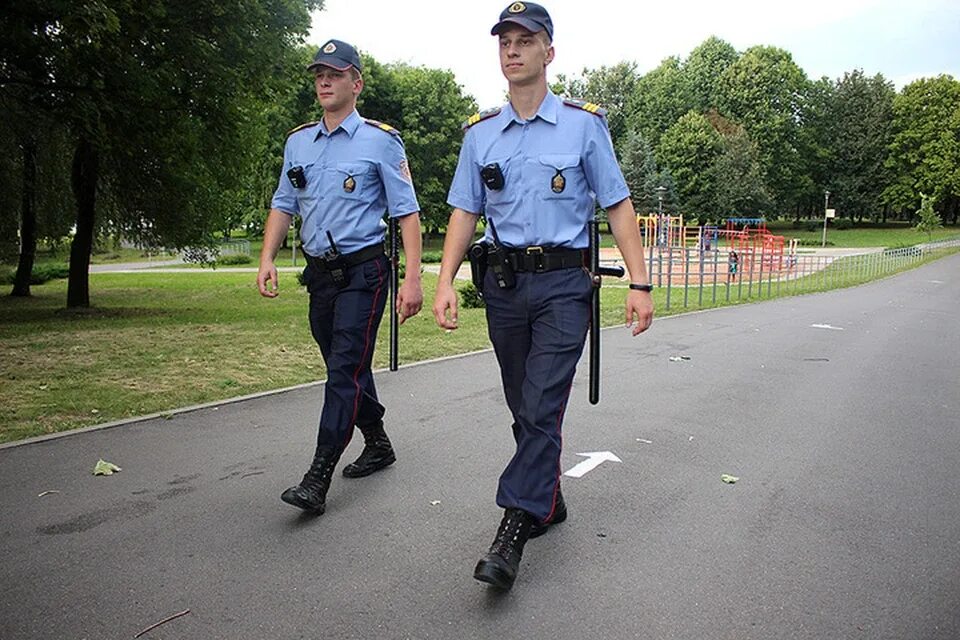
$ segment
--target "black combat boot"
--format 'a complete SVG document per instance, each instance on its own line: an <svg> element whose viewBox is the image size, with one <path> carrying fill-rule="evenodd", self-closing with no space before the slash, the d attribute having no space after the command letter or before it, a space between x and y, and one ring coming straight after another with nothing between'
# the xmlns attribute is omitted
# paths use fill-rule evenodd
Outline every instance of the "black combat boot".
<svg viewBox="0 0 960 640"><path fill-rule="evenodd" d="M382 420L376 423L359 427L364 437L365 447L357 460L343 468L343 475L348 478L358 478L367 476L392 464L397 460L390 441L385 432Z"/></svg>
<svg viewBox="0 0 960 640"><path fill-rule="evenodd" d="M554 524L558 524L566 520L567 516L567 511L563 497L562 492L558 490L553 516L548 522L536 522L532 525L529 537L531 539L541 536Z"/></svg>
<svg viewBox="0 0 960 640"><path fill-rule="evenodd" d="M529 536L534 517L520 508L506 509L495 539L488 552L476 565L474 578L482 582L486 582L500 589L507 590L512 587L518 570L524 546Z"/></svg>
<svg viewBox="0 0 960 640"><path fill-rule="evenodd" d="M317 515L324 513L325 509L325 498L331 482L333 472L339 458L339 454L335 454L332 450L318 448L311 465L300 484L289 488L282 493L281 500L287 503Z"/></svg>

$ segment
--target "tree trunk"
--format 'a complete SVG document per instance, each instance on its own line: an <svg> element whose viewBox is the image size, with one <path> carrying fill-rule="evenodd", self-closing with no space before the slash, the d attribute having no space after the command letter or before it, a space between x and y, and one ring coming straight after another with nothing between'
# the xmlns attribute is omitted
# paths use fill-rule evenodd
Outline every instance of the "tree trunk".
<svg viewBox="0 0 960 640"><path fill-rule="evenodd" d="M36 213L35 209L36 193L36 144L31 135L22 140L23 156L23 175L20 236L21 241L18 267L16 273L11 296L26 297L31 295L30 288L33 265L35 260L36 246Z"/></svg>
<svg viewBox="0 0 960 640"><path fill-rule="evenodd" d="M98 149L85 137L81 137L75 152L72 171L72 186L77 206L76 232L71 247L67 300L67 308L89 307L89 264L93 243L96 197L98 178Z"/></svg>

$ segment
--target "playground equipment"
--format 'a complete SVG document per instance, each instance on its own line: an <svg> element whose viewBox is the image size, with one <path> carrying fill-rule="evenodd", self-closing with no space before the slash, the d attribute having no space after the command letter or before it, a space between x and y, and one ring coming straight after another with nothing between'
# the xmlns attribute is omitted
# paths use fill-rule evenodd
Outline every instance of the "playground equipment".
<svg viewBox="0 0 960 640"><path fill-rule="evenodd" d="M663 214L662 215L636 216L644 247L658 247L683 246L685 229L682 215L674 216Z"/></svg>
<svg viewBox="0 0 960 640"><path fill-rule="evenodd" d="M716 225L685 226L682 215L664 215L637 216L644 248L648 256L650 273L656 275L657 281L682 279L684 283L701 280L710 273L715 279L717 270L725 268L728 272L728 281L744 280L748 282L789 271L796 263L796 241L792 240L787 245L785 237L770 233L763 217L732 217L725 219L723 229Z"/></svg>

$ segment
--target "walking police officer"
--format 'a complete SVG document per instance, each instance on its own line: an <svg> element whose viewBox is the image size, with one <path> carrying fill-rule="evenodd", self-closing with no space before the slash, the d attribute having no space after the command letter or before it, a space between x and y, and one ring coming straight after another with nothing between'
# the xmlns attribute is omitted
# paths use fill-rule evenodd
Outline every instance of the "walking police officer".
<svg viewBox="0 0 960 640"><path fill-rule="evenodd" d="M467 120L465 137L447 202L453 207L447 230L439 282L433 309L438 324L447 330L457 328L457 298L452 281L473 236L479 213L487 220L485 236L487 268L483 286L489 335L498 359L506 401L512 413L516 451L500 477L496 503L505 510L493 544L476 566L474 578L503 589L512 587L526 541L565 519L568 513L560 490L561 424L577 363L582 352L590 318L592 279L587 270L588 223L594 216L595 201L607 210L611 227L632 282L626 298L626 321L636 336L652 323L653 307L634 210L613 150L603 110L593 104L560 99L548 90L545 67L554 59L552 19L542 6L529 2L514 2L502 12L491 33L498 36L501 70L509 85L509 104L478 114Z"/></svg>
<svg viewBox="0 0 960 640"><path fill-rule="evenodd" d="M301 237L307 264L303 277L309 293L309 324L327 367L327 379L315 453L309 469L299 484L284 491L281 500L312 513L322 514L333 471L356 426L364 435L365 447L359 458L343 470L345 477L363 477L395 462L395 454L383 427L384 407L379 403L370 366L377 332L384 309L391 266L384 252L384 211L398 220L406 257L406 275L397 295L396 307L400 322L419 312L423 301L420 279L421 240L418 205L400 133L388 125L360 117L355 107L363 86L360 57L353 46L338 40L330 40L321 47L307 70L314 72L316 94L323 111L322 120L296 127L286 139L282 172L266 223L257 282L260 294L271 299L279 294L275 257L294 215L302 217Z"/></svg>

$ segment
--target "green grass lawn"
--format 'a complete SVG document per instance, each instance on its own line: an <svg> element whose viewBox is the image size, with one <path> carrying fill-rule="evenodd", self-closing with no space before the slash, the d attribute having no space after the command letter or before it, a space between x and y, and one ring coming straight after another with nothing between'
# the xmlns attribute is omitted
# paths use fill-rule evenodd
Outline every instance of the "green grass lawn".
<svg viewBox="0 0 960 640"><path fill-rule="evenodd" d="M918 232L913 226L906 223L888 228L858 227L840 230L828 226L827 234L828 246L853 248L872 247L898 248L914 245L929 241L927 234ZM775 234L810 242L814 242L819 247L822 239L822 228L816 231L808 231L793 228L792 223L777 223L768 225L768 229ZM933 240L945 239L960 235L960 226L948 226L937 230L931 234Z"/></svg>
<svg viewBox="0 0 960 640"><path fill-rule="evenodd" d="M60 280L33 287L32 298L0 297L0 440L7 441L314 381L325 378L325 369L307 324L307 292L295 284L294 274L283 273L281 296L270 301L258 295L252 273L195 272L167 273L91 273L91 311L73 312L65 311L66 280ZM425 309L400 327L400 364L489 348L483 309L460 309L460 328L450 333L437 328L430 311L436 283L434 274L424 273ZM612 283L603 288L603 325L622 324L626 286ZM388 321L384 317L374 357L375 368L388 366ZM664 291L656 294L661 304Z"/></svg>

